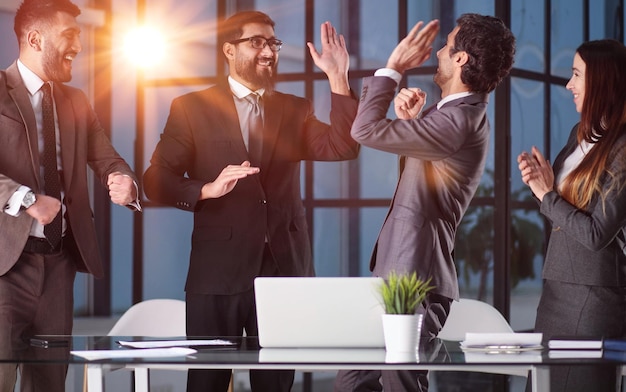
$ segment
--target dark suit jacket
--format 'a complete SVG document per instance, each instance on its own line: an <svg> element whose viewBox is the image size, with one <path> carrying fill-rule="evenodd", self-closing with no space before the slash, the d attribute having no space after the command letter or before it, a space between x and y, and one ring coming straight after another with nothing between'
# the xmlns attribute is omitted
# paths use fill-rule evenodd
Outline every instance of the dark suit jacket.
<svg viewBox="0 0 626 392"><path fill-rule="evenodd" d="M302 98L277 92L264 98L265 125L262 160L259 174L240 180L232 191L220 198L198 201L202 185L215 180L227 165L238 165L248 159L232 94L226 82L217 86L176 98L172 103L168 120L144 177L144 184L147 196L153 200L194 212L194 224L190 262L186 286L188 292L204 294L226 294L239 293L252 288L254 278L259 275L266 235L280 274L286 276L314 276L308 229L300 191L300 160L343 160L357 157L359 145L350 137L349 130L356 113L357 101L353 98L333 94L331 98L331 126L316 119L311 102Z"/></svg>
<svg viewBox="0 0 626 392"><path fill-rule="evenodd" d="M103 272L88 191L87 164L92 168L96 176L106 188L108 174L119 171L136 179L130 168L115 151L100 124L84 93L78 89L61 84L54 83L54 96L59 125L65 198L64 202L67 208L66 218L73 235L74 241L63 241L73 252L79 271L91 273L100 278ZM4 206L20 185L28 186L36 193L44 193L39 178L40 164L36 121L26 88L17 69L17 64L13 63L6 71L0 71L0 206ZM27 240L33 220L27 213L21 213L17 218L0 212L0 275L4 274L14 265L22 251Z"/></svg>
<svg viewBox="0 0 626 392"><path fill-rule="evenodd" d="M579 210L559 196L557 192L550 192L545 195L540 206L540 212L552 222L552 229L546 255L543 272L543 278L564 282L596 286L626 286L626 256L616 240L616 236L623 236L623 230L626 225L626 134L624 134L613 147L607 162L608 170L615 175L615 181L622 184L618 188L608 175L604 175L602 182L602 191L604 192L613 186L605 201L604 206L599 198L595 198L586 210ZM577 125L573 128L567 143L555 160L553 166L556 178L562 167L564 161L578 145L576 138Z"/></svg>
<svg viewBox="0 0 626 392"><path fill-rule="evenodd" d="M391 78L375 76L364 80L359 110L351 131L352 136L362 145L404 156L405 161L390 210L381 230L372 258L371 267L375 275L385 277L393 270L399 273L414 271L423 279L431 278L435 288L432 292L450 298L457 299L459 294L457 276L452 255L457 228L478 186L486 160L489 136L489 126L486 113L487 95L477 94L447 102L440 110L424 110L427 114L418 119L408 120L390 120L386 118L387 111L395 93L396 84Z"/></svg>

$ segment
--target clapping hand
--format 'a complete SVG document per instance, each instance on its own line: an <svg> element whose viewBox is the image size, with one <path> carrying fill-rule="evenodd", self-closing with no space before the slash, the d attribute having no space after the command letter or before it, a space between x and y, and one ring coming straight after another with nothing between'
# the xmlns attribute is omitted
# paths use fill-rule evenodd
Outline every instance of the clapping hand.
<svg viewBox="0 0 626 392"><path fill-rule="evenodd" d="M397 118L405 120L412 119L418 116L426 102L426 93L418 88L402 88L394 100L394 108Z"/></svg>

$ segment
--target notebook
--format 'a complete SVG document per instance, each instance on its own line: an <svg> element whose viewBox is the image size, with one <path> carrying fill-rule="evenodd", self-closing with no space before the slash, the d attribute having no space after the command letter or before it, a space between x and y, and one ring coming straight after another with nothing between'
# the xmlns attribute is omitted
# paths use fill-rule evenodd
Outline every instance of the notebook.
<svg viewBox="0 0 626 392"><path fill-rule="evenodd" d="M255 279L255 292L260 346L265 348L308 347L312 348L353 347L371 348L384 347L384 340L381 315L385 312L379 297L379 287L383 279L374 277L259 277Z"/></svg>

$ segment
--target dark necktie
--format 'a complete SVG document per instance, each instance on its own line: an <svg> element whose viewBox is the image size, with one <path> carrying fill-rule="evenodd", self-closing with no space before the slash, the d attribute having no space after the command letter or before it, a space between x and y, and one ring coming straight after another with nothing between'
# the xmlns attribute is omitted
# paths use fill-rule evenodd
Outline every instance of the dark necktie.
<svg viewBox="0 0 626 392"><path fill-rule="evenodd" d="M259 95L255 93L251 93L246 98L251 106L249 113L248 124L249 136L248 145L248 149L250 160L253 166L258 166L260 163L262 154L263 136L263 121L258 100L260 99Z"/></svg>
<svg viewBox="0 0 626 392"><path fill-rule="evenodd" d="M44 173L44 190L46 195L61 200L61 187L57 163L56 141L55 134L54 111L52 96L51 91L51 87L48 83L44 83L42 90L44 94L42 103L43 123L44 149L43 157ZM61 209L52 222L44 226L44 233L50 244L53 248L57 247L61 240L62 234L62 211Z"/></svg>

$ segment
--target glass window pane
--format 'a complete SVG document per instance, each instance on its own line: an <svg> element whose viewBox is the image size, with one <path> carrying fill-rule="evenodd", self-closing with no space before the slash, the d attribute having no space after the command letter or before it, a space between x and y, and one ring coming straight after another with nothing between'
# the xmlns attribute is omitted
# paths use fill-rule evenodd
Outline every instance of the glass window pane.
<svg viewBox="0 0 626 392"><path fill-rule="evenodd" d="M541 72L545 70L544 43L544 39L545 25L544 20L545 16L543 2L537 2L515 1L511 3L511 14L515 16L511 21L511 29L516 38L516 43L515 68Z"/></svg>
<svg viewBox="0 0 626 392"><path fill-rule="evenodd" d="M528 196L527 186L522 182L517 163L517 155L523 151L530 151L532 146L537 146L544 154L544 125L542 113L544 113L544 84L539 82L517 78L511 78L511 162L511 191L514 198L521 200Z"/></svg>
<svg viewBox="0 0 626 392"><path fill-rule="evenodd" d="M487 302L492 303L493 289L493 250L494 243L493 220L494 210L492 206L470 206L467 211L457 231L454 253L457 267L460 293L461 297L477 299Z"/></svg>
<svg viewBox="0 0 626 392"><path fill-rule="evenodd" d="M414 27L417 22L422 21L426 23L434 19L440 19L440 23L442 23L441 29L433 45L433 52L430 59L425 62L422 66L437 66L436 50L442 47L445 42L447 34L451 31L443 31L444 29L448 30L452 30L452 27L449 28L442 20L441 12L438 1L409 1L407 4L408 13L407 14L407 34ZM404 33L401 37L395 37L395 41L391 40L392 50L398 42L406 36ZM393 31L397 35L397 28ZM438 99L439 95L437 94L435 99ZM392 52L390 51L388 55Z"/></svg>
<svg viewBox="0 0 626 392"><path fill-rule="evenodd" d="M375 199L380 198L391 198L395 190L397 184L399 171L398 164L398 156L394 154L372 149L367 147L361 147L359 158L360 170L359 174L360 182L360 198L366 199L371 198Z"/></svg>
<svg viewBox="0 0 626 392"><path fill-rule="evenodd" d="M514 330L531 330L534 326L537 306L542 289L542 281L541 276L543 261L544 235L544 220L538 211L515 210L512 214L511 241L511 264L510 268L511 290L511 302L510 323Z"/></svg>
<svg viewBox="0 0 626 392"><path fill-rule="evenodd" d="M358 44L357 49L350 49L350 53L354 55L354 61L351 61L351 69L376 69L385 65L388 58L398 41L397 30L398 23L396 17L398 13L397 8L397 2L379 1L359 1L360 8L359 13L361 16Z"/></svg>
<svg viewBox="0 0 626 392"><path fill-rule="evenodd" d="M605 13L606 11L606 2L602 0L596 0L593 7L589 7L589 36L590 40L607 38L605 31L606 27Z"/></svg>
<svg viewBox="0 0 626 392"><path fill-rule="evenodd" d="M143 299L160 298L184 299L184 288L188 269L191 246L191 238L193 214L189 212L173 208L150 208L143 211L144 227L144 244L143 248L144 256Z"/></svg>
<svg viewBox="0 0 626 392"><path fill-rule="evenodd" d="M388 207L368 207L360 209L359 244L359 268L361 277L371 275L369 268L372 253L380 231L388 212Z"/></svg>
<svg viewBox="0 0 626 392"><path fill-rule="evenodd" d="M317 208L314 210L313 227L313 250L315 270L317 276L338 276L347 275L348 253L347 233L349 232L349 220L348 209L340 208Z"/></svg>
<svg viewBox="0 0 626 392"><path fill-rule="evenodd" d="M495 149L494 151L495 137L496 133L502 135L509 131L505 129L496 130L494 117L495 113L495 93L493 92L489 94L489 103L487 107L487 115L490 126L490 138L484 172L481 178L479 187L475 196L488 197L494 197L494 184L495 162Z"/></svg>
<svg viewBox="0 0 626 392"><path fill-rule="evenodd" d="M576 47L583 41L582 14L582 0L552 0L551 6L553 11L551 14L552 19L551 30L551 74L567 78L571 77L572 59Z"/></svg>
<svg viewBox="0 0 626 392"><path fill-rule="evenodd" d="M113 313L119 313L125 311L132 303L133 255L132 250L134 246L142 246L133 242L133 221L137 213L125 208L115 205L111 205L111 268L110 272L111 292L111 309Z"/></svg>
<svg viewBox="0 0 626 392"><path fill-rule="evenodd" d="M314 164L314 198L346 198L350 197L349 191L351 178L350 175L350 161L338 161L328 162L316 161ZM315 115L321 121L329 123L330 119L331 102L330 97L331 93L329 84L327 79L314 82L315 94L314 92Z"/></svg>
<svg viewBox="0 0 626 392"><path fill-rule="evenodd" d="M145 77L149 79L160 79L215 76L217 63L224 60L221 50L217 50L217 40L216 27L217 11L215 2L200 2L192 0L162 0L157 2L145 1L145 24L155 29L162 35L166 45L164 59L159 63L145 69ZM133 2L127 2L123 4L117 4L116 10L118 14L131 16L135 14L136 8ZM118 28L125 32L135 27L134 19L124 21Z"/></svg>
<svg viewBox="0 0 626 392"><path fill-rule="evenodd" d="M0 68L4 69L10 65L18 56L18 48L17 39L13 30L14 12L10 13L11 12L0 11L0 36L4 37L4 39L0 40Z"/></svg>
<svg viewBox="0 0 626 392"><path fill-rule="evenodd" d="M571 92L566 90L564 86L556 85L551 85L551 109L550 113L551 127L550 137L551 149L549 158L553 162L559 152L566 143L571 131L573 127L580 119L579 115L576 111L573 101L573 96Z"/></svg>
<svg viewBox="0 0 626 392"><path fill-rule="evenodd" d="M624 40L624 6L623 2L614 0L598 0L593 2L593 6L589 7L589 39L594 40L608 38L620 40Z"/></svg>
<svg viewBox="0 0 626 392"><path fill-rule="evenodd" d="M329 162L317 161L314 164L314 188L313 190L314 198L321 199L345 199L350 197L350 161Z"/></svg>
<svg viewBox="0 0 626 392"><path fill-rule="evenodd" d="M275 35L284 43L281 49L279 57L278 74L284 73L303 72L304 70L305 55L310 56L305 44L305 13L303 0L256 0L254 8L262 11L269 15L275 22Z"/></svg>
<svg viewBox="0 0 626 392"><path fill-rule="evenodd" d="M455 3L455 18L458 18L461 14L466 13L476 13L486 15L495 15L495 2L492 0L474 0L470 2L466 1L460 1L456 0Z"/></svg>

